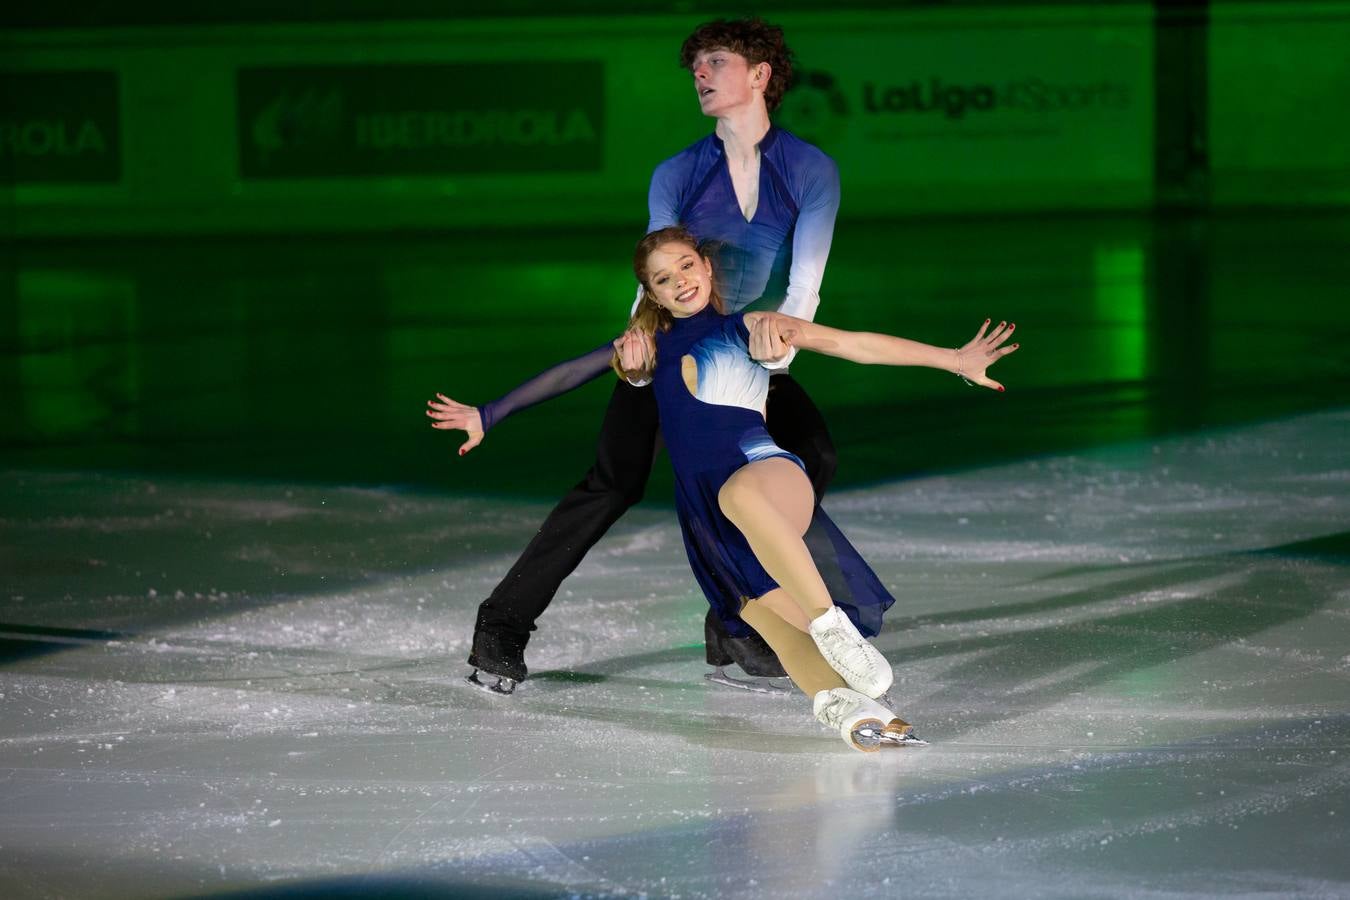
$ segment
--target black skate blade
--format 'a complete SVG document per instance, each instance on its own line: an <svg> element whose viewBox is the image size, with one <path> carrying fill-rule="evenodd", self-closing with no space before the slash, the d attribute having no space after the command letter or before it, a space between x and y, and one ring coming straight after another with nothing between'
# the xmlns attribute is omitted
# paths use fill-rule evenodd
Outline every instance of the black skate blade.
<svg viewBox="0 0 1350 900"><path fill-rule="evenodd" d="M791 685L765 679L740 679L727 673L723 666L716 666L713 671L704 674L705 679L712 683L740 690L775 695L787 695L792 693Z"/></svg>
<svg viewBox="0 0 1350 900"><path fill-rule="evenodd" d="M488 679L497 679L491 682L480 679L478 669L474 669L472 673L466 677L466 681L477 688L486 692L501 696L509 696L513 694L518 683L514 680L500 676L487 675Z"/></svg>

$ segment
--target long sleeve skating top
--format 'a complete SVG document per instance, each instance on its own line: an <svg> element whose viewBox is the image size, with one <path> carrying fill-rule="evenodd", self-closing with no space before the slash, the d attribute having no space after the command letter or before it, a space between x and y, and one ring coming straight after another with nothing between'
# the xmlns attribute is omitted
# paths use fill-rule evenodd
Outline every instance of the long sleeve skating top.
<svg viewBox="0 0 1350 900"><path fill-rule="evenodd" d="M753 216L747 221L736 197L722 140L712 133L657 166L650 183L648 232L681 223L704 243L713 262L717 288L729 314L747 309L768 309L811 320L819 304L819 291L831 243L840 197L837 165L822 150L773 125L759 143L760 156L759 200ZM479 406L485 431L515 412L579 387L608 370L613 346L607 341L596 349L546 370L495 401Z"/></svg>

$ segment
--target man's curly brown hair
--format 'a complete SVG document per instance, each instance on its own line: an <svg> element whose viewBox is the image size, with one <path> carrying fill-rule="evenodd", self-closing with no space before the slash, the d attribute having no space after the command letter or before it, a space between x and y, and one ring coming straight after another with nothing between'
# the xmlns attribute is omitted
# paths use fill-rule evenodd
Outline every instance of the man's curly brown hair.
<svg viewBox="0 0 1350 900"><path fill-rule="evenodd" d="M766 61L771 66L771 76L763 94L767 108L771 112L776 109L792 82L793 70L793 53L785 43L782 29L757 17L744 19L709 21L698 26L682 45L680 53L680 65L687 70L691 69L695 58L700 52L717 49L725 49L745 57L752 66Z"/></svg>

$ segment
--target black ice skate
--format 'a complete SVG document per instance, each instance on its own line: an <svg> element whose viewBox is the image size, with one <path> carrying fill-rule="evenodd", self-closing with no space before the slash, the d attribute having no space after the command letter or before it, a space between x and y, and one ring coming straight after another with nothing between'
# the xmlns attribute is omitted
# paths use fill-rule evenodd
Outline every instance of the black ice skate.
<svg viewBox="0 0 1350 900"><path fill-rule="evenodd" d="M715 613L710 609L705 620L705 659L714 669L703 676L710 682L742 690L773 694L790 694L792 687L777 657L764 641L756 633L744 638L735 638L729 635ZM741 678L727 672L726 666L736 665L749 677Z"/></svg>
<svg viewBox="0 0 1350 900"><path fill-rule="evenodd" d="M468 663L474 669L466 679L471 685L498 695L512 695L518 683L525 679L528 673L523 654L529 635L485 625L483 612L480 607Z"/></svg>
<svg viewBox="0 0 1350 900"><path fill-rule="evenodd" d="M518 682L509 678L484 673L486 677L481 677L479 668L474 668L472 672L465 678L468 683L483 690L497 695L508 696L513 694Z"/></svg>

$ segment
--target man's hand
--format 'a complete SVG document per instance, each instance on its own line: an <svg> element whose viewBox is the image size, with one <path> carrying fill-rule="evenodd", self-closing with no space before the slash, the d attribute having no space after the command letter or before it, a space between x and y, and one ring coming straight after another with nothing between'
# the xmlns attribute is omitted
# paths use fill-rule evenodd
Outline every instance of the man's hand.
<svg viewBox="0 0 1350 900"><path fill-rule="evenodd" d="M750 327L750 339L749 348L751 357L760 362L776 363L784 359L791 349L791 338L794 333L790 330L785 330L780 316L771 313L759 316Z"/></svg>
<svg viewBox="0 0 1350 900"><path fill-rule="evenodd" d="M433 428L445 430L464 430L469 438L459 449L458 453L461 457L482 442L484 435L480 411L475 407L459 403L438 392L435 399L428 401L427 415L434 420L431 424Z"/></svg>

